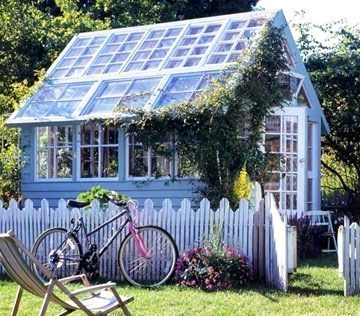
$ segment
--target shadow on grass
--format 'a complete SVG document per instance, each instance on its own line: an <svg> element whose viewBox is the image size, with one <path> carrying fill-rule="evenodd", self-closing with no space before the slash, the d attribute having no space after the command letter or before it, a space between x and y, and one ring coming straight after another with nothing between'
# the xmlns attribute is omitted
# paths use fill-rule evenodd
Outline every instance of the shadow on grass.
<svg viewBox="0 0 360 316"><path fill-rule="evenodd" d="M316 278L309 274L301 273L295 273L291 278L291 280L289 284L288 293L297 295L306 296L316 296L331 295L340 296L344 294L341 290L333 289L326 288L326 283L320 281Z"/></svg>

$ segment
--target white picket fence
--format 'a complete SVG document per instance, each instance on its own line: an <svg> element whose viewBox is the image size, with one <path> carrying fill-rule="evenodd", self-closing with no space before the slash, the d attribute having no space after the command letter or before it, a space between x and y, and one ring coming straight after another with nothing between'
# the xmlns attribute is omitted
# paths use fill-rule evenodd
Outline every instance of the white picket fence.
<svg viewBox="0 0 360 316"><path fill-rule="evenodd" d="M292 272L291 267L297 264L293 262L293 249L288 245L294 245L293 234L289 233L289 227L283 221L274 205L264 212L264 203L255 200L250 208L248 201L244 199L240 201L238 209L233 211L230 207L228 200L222 198L218 210L212 210L207 199L202 200L198 209L192 208L190 200L183 200L179 209L173 207L171 200L165 199L161 209L155 209L152 200L147 200L139 211L137 220L140 225L157 225L168 231L174 238L178 246L180 254L187 250L218 239L224 244L233 247L247 256L253 264L256 275L261 278L266 277L267 282L283 290L287 291L287 272ZM16 203L12 202L7 210L3 209L0 201L0 232L11 230L30 248L39 234L50 227L70 227L70 218L82 216L89 230L115 215L118 211L111 203L106 211L99 210L99 204L95 200L91 210L68 209L64 200L60 200L56 209L50 208L47 200L43 200L39 209L34 208L32 201L26 200L24 209L18 209ZM113 279L121 278L117 260L117 252L120 246L120 242L127 232L124 231L101 258L100 265L100 275ZM110 225L99 232L93 242L100 245L104 243L113 232L114 227ZM0 274L5 272L0 267ZM296 239L295 241L295 254L296 252Z"/></svg>
<svg viewBox="0 0 360 316"><path fill-rule="evenodd" d="M288 274L294 272L297 267L297 240L296 227L287 226L287 216L281 216L276 207L275 201L272 195L268 195L267 198L265 212L265 256L266 282L286 292L288 289Z"/></svg>
<svg viewBox="0 0 360 316"><path fill-rule="evenodd" d="M347 296L360 293L360 226L355 222L350 225L349 219L345 216L344 219L344 225L340 226L338 230L338 251L339 271L339 275L344 278L344 296Z"/></svg>

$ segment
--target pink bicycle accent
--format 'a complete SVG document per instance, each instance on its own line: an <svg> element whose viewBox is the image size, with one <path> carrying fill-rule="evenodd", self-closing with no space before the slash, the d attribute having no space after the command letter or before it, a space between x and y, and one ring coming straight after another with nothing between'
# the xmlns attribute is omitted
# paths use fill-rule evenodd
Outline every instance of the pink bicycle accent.
<svg viewBox="0 0 360 316"><path fill-rule="evenodd" d="M146 258L150 258L149 254L148 256L148 251L144 243L143 239L141 235L136 233L136 230L134 222L130 222L129 225L130 231L135 241L136 246L140 253L142 257Z"/></svg>

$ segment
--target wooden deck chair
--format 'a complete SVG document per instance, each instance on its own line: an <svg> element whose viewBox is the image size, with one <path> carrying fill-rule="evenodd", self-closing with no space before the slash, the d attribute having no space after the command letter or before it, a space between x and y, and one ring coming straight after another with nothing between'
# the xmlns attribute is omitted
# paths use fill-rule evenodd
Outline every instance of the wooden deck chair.
<svg viewBox="0 0 360 316"><path fill-rule="evenodd" d="M84 274L76 276L58 279L49 272L42 264L11 231L5 234L0 234L0 262L10 277L19 284L19 287L14 304L11 315L17 315L18 310L23 291L23 289L43 299L42 307L38 315L45 315L49 302L60 305L65 310L59 315L67 315L79 309L88 315L104 315L119 308L121 308L125 315L131 315L125 304L132 301L134 297L123 297L118 294L115 288L116 284L111 282L103 284L91 286L88 280ZM70 291L64 284L75 280L80 280L85 284L83 288ZM50 281L46 284L38 278L36 273L31 269L34 263L43 274L49 277ZM52 291L57 288L64 294L65 300L61 298Z"/></svg>
<svg viewBox="0 0 360 316"><path fill-rule="evenodd" d="M322 252L337 252L337 243L334 230L332 224L331 218L331 214L329 211L315 210L313 211L307 211L306 215L311 217L311 224L317 226L323 226L325 230L324 230L322 235L327 238L327 249L322 249ZM333 249L331 246L331 240L332 241Z"/></svg>

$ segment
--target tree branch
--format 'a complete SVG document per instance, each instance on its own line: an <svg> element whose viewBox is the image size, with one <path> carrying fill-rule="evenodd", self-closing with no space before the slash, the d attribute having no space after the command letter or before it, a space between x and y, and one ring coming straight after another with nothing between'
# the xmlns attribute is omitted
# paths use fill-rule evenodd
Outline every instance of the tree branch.
<svg viewBox="0 0 360 316"><path fill-rule="evenodd" d="M321 159L321 164L328 170L331 172L338 178L342 185L344 190L347 191L349 191L354 193L354 191L347 186L347 185L338 171L331 167L322 160Z"/></svg>

